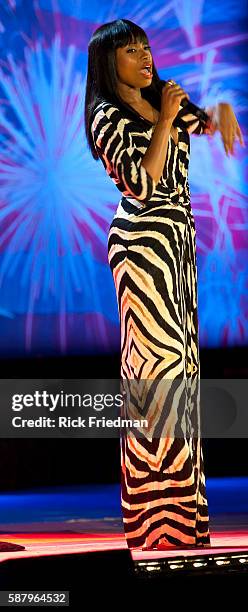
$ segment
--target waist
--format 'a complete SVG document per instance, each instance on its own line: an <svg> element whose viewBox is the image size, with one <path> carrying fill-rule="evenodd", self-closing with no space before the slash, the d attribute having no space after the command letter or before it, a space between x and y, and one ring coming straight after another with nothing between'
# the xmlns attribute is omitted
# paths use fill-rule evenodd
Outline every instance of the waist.
<svg viewBox="0 0 248 612"><path fill-rule="evenodd" d="M121 207L128 213L136 213L159 206L163 205L182 206L186 207L191 208L190 198L189 194L185 191L181 192L180 194L178 190L172 190L174 191L169 191L160 195L156 194L149 200L145 202L124 196L120 200L118 208Z"/></svg>

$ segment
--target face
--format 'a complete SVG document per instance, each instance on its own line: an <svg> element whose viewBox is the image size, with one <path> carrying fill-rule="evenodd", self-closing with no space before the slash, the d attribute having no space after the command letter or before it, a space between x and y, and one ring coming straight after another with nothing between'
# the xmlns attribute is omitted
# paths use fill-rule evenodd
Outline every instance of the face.
<svg viewBox="0 0 248 612"><path fill-rule="evenodd" d="M124 47L120 47L116 49L116 65L118 80L128 86L136 88L143 88L151 84L152 80L152 57L150 45L138 41L135 43L131 43ZM144 68L147 65L149 69Z"/></svg>

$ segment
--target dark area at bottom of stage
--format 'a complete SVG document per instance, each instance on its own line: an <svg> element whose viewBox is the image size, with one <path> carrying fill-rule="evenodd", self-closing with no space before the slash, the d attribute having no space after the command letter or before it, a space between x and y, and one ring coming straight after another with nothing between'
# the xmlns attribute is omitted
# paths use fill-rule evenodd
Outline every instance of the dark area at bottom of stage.
<svg viewBox="0 0 248 612"><path fill-rule="evenodd" d="M157 602L161 602L161 596L166 597L166 602L173 602L173 593L177 600L183 602L198 586L203 587L207 599L210 588L213 595L212 587L223 588L226 595L238 588L239 596L245 593L245 586L247 582L247 570L248 548L245 552L199 553L195 556L188 557L180 554L176 556L156 560L152 559L133 561L130 551L126 550L118 550L71 554L43 556L37 558L11 559L1 564L0 579L0 590L25 593L30 591L41 592L68 592L70 609L82 609L87 600L92 608L95 602L108 605L111 601L117 608L121 594L122 599L139 597L140 602L143 597L149 593L155 597Z"/></svg>

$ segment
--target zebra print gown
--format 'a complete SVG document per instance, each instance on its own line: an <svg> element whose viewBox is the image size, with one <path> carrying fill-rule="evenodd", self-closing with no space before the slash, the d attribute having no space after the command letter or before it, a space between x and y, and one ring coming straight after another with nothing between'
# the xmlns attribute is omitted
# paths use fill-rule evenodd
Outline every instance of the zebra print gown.
<svg viewBox="0 0 248 612"><path fill-rule="evenodd" d="M207 545L210 541L203 458L199 426L199 393L198 384L200 373L198 337L196 248L195 243L195 224L190 202L188 171L190 146L189 133L211 133L211 125L206 128L195 116L189 115L181 108L174 123L178 130L178 143L169 137L167 156L162 176L157 186L142 164L142 159L149 145L155 126L135 111L127 111L108 102L102 102L95 109L91 130L96 150L108 174L122 194L108 233L108 255L116 291L121 329L121 377L124 401L123 415L147 418L148 427L130 428L121 431L121 497L124 529L128 548L155 547L160 543L166 546Z"/></svg>

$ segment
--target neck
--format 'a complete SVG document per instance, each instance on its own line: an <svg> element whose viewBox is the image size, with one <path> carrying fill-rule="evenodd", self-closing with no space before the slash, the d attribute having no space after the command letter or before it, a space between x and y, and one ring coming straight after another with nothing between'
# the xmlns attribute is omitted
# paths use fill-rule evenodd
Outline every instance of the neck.
<svg viewBox="0 0 248 612"><path fill-rule="evenodd" d="M139 105L140 103L143 99L141 95L141 91L140 88L138 88L132 87L123 83L119 82L118 85L118 93L125 103L132 105Z"/></svg>

